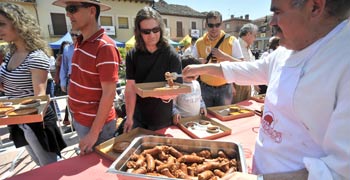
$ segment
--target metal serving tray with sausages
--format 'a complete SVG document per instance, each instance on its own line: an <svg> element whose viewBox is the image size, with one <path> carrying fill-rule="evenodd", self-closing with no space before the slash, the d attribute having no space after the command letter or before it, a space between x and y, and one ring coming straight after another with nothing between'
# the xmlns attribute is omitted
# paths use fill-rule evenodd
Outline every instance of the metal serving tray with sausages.
<svg viewBox="0 0 350 180"><path fill-rule="evenodd" d="M231 142L219 141L196 139L182 139L169 137L147 136L142 136L134 139L129 146L112 164L106 172L117 174L119 180L126 179L176 179L174 178L165 178L140 174L137 174L126 172L127 170L126 164L130 157L134 152L140 154L143 150L152 148L159 145L164 145L171 146L181 152L189 152L187 153L197 152L206 149L210 150L214 157L219 150L223 150L228 156L236 158L238 166L238 171L242 172L247 173L246 163L244 155L243 149L240 144L235 143Z"/></svg>

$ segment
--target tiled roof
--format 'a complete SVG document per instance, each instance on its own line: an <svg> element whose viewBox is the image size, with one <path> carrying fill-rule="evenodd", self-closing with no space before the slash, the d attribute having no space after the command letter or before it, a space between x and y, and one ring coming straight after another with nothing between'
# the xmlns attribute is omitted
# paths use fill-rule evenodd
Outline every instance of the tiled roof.
<svg viewBox="0 0 350 180"><path fill-rule="evenodd" d="M159 0L159 1L155 3L154 7L160 14L165 15L183 16L190 17L198 17L205 18L205 14L204 14L193 9L187 6L173 4L169 4L167 3L163 0Z"/></svg>

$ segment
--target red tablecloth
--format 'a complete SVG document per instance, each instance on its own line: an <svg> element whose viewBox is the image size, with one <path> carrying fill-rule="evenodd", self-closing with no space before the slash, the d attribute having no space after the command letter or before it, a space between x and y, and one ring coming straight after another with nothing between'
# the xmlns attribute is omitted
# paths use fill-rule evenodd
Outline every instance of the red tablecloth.
<svg viewBox="0 0 350 180"><path fill-rule="evenodd" d="M47 179L85 179L94 180L113 179L117 179L115 174L106 173L107 169L113 162L107 159L94 152L87 155L75 157L32 170L22 174L9 178L9 180L16 180ZM260 122L260 117L256 115L254 116L228 121L223 121L222 123L231 128L232 132L231 135L215 139L221 141L226 141L240 143L243 147L247 164L248 172L251 172L252 156L255 144L255 140ZM176 126L172 126L158 130L157 132L177 138L184 138L188 139L191 138ZM241 105L254 110L259 110L262 104L251 100L238 103Z"/></svg>

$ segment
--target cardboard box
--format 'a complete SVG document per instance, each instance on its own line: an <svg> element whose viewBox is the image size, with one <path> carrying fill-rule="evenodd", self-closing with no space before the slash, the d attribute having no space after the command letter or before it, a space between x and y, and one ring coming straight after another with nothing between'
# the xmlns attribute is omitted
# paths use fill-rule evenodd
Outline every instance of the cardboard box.
<svg viewBox="0 0 350 180"><path fill-rule="evenodd" d="M231 134L231 129L228 127L213 119L211 119L207 117L197 116L193 116L195 117L182 118L179 122L178 127L187 134L191 137L197 139L204 139L211 140L216 139L220 137L226 136ZM207 129L208 126L218 126L219 128L218 132L212 133L213 132L208 132ZM201 125L199 122L203 120L209 122L209 124L207 125ZM195 123L195 125L190 127L187 125L190 123Z"/></svg>
<svg viewBox="0 0 350 180"><path fill-rule="evenodd" d="M151 135L164 136L161 134L159 134L153 131L144 129L142 128L136 128L127 133L121 134L121 135L110 139L100 144L95 147L96 152L105 157L113 161L120 156L121 153L118 153L113 150L113 147L114 143L125 141L129 141L130 142L136 138L137 137L139 137L147 135Z"/></svg>
<svg viewBox="0 0 350 180"><path fill-rule="evenodd" d="M223 121L227 121L236 119L246 117L252 116L256 113L254 111L243 107L235 104L231 105L221 106L211 107L207 108L208 112L212 114L217 118ZM240 108L240 110L239 112L231 113L229 109L232 106L236 106Z"/></svg>
<svg viewBox="0 0 350 180"><path fill-rule="evenodd" d="M162 88L166 86L167 84L167 82L163 82L142 83L137 83L136 86L136 93L140 96L144 98L147 97L154 97L158 96L167 95L169 96L183 94L192 92L191 91L191 87L189 86L178 83L175 82L174 86L178 86L180 87L176 89L168 88L170 89L163 88L165 89L156 89L158 88Z"/></svg>
<svg viewBox="0 0 350 180"><path fill-rule="evenodd" d="M50 97L47 95L43 96L33 96L24 98L8 99L4 99L0 100L0 102L12 102L14 107L17 108L19 107L19 103L24 100L29 99L40 99L41 101L39 106L35 108L39 109L37 114L27 115L18 116L4 117L0 118L0 125L7 125L20 124L27 123L42 122L46 111L50 101Z"/></svg>

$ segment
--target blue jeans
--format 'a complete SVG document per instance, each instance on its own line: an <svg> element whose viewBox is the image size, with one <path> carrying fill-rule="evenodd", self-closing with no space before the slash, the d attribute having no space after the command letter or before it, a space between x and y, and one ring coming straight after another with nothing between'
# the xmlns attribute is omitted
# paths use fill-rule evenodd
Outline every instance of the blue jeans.
<svg viewBox="0 0 350 180"><path fill-rule="evenodd" d="M206 84L206 83L199 81L200 82L201 90L202 97L207 107L219 106L232 104L233 97L232 90L232 84L226 84L218 87L214 87Z"/></svg>
<svg viewBox="0 0 350 180"><path fill-rule="evenodd" d="M112 120L112 121L104 125L103 128L100 133L97 141L94 146L96 146L103 142L104 142L114 137L114 135L116 131L116 120ZM82 125L78 122L73 119L73 125L80 139L86 136L89 132L91 127L87 127ZM73 114L72 115L73 117Z"/></svg>

